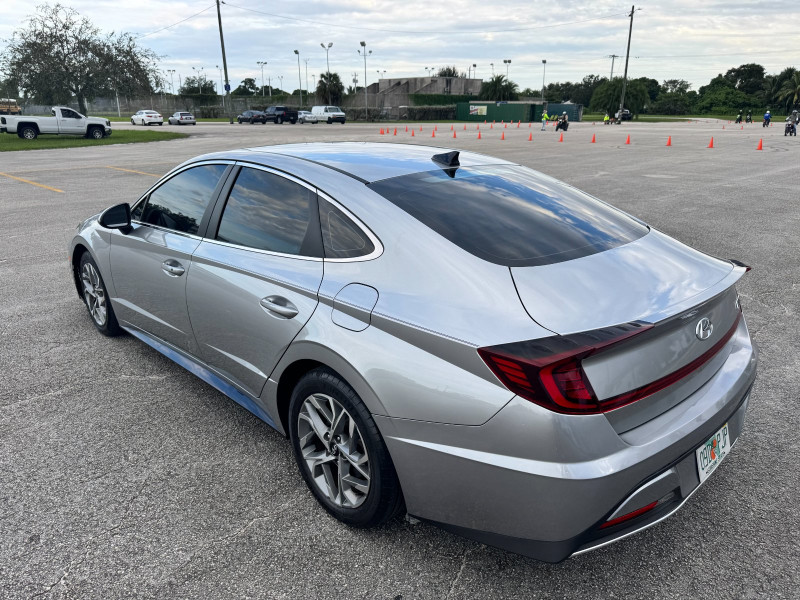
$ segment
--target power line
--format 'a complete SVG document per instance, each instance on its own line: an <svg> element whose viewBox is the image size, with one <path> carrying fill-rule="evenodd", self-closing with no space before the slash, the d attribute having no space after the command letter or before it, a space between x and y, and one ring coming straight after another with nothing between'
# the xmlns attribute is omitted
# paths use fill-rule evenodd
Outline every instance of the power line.
<svg viewBox="0 0 800 600"><path fill-rule="evenodd" d="M479 30L446 31L440 30L400 30L350 26L281 15L235 5L228 2L223 2L227 6L258 14L292 21L359 31L369 31L389 33L435 35L455 35L489 33L504 33L545 29L586 23L628 15L626 13L616 13L584 20L567 22L548 25L508 29L490 30L483 29Z"/></svg>
<svg viewBox="0 0 800 600"><path fill-rule="evenodd" d="M134 39L141 39L169 29L187 21L204 13L214 7L216 5L211 5L201 11L181 20L177 22L152 32L140 35Z"/></svg>

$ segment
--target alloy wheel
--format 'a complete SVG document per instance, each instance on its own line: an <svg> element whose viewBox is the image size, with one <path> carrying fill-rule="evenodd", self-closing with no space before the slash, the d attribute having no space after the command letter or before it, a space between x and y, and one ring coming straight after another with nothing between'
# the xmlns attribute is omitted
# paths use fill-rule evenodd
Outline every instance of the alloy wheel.
<svg viewBox="0 0 800 600"><path fill-rule="evenodd" d="M370 471L369 458L363 438L355 421L345 408L331 396L318 393L309 396L305 399L298 415L297 429L300 449L306 467L319 491L338 507L356 508L364 502L370 490Z"/></svg>
<svg viewBox="0 0 800 600"><path fill-rule="evenodd" d="M89 311L93 319L98 326L103 327L106 323L107 317L106 296L104 288L97 271L91 263L87 262L83 266L81 274L81 279L83 290L83 294Z"/></svg>

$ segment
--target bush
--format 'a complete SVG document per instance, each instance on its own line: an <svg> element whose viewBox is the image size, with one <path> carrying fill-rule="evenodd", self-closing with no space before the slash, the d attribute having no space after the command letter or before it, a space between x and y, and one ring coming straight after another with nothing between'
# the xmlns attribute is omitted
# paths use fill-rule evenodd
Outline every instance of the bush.
<svg viewBox="0 0 800 600"><path fill-rule="evenodd" d="M456 105L449 105L447 106L411 106L407 107L407 116L400 115L401 119L405 118L409 120L454 120L456 117Z"/></svg>
<svg viewBox="0 0 800 600"><path fill-rule="evenodd" d="M221 106L214 105L212 106L201 106L195 109L195 116L199 118L218 118L223 116L223 110Z"/></svg>

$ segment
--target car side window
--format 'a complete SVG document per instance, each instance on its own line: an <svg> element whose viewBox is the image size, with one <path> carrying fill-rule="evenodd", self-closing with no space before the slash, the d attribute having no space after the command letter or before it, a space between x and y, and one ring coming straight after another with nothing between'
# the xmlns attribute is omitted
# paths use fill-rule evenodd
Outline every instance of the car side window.
<svg viewBox="0 0 800 600"><path fill-rule="evenodd" d="M217 164L213 165L204 165L188 169L171 178L151 193L141 213L140 221L185 233L196 234L207 206L211 200L215 189L227 165ZM138 206L131 218L136 219L139 212Z"/></svg>
<svg viewBox="0 0 800 600"><path fill-rule="evenodd" d="M216 238L221 241L267 251L306 256L316 256L319 232L314 233L309 225L312 221L311 216L315 193L305 187L278 175L261 170L243 167L231 191L221 218Z"/></svg>
<svg viewBox="0 0 800 600"><path fill-rule="evenodd" d="M332 204L320 198L319 203L319 212L325 258L354 258L369 255L375 250L375 246L369 238L347 215Z"/></svg>
<svg viewBox="0 0 800 600"><path fill-rule="evenodd" d="M62 118L79 119L80 117L77 113L69 109L61 109Z"/></svg>

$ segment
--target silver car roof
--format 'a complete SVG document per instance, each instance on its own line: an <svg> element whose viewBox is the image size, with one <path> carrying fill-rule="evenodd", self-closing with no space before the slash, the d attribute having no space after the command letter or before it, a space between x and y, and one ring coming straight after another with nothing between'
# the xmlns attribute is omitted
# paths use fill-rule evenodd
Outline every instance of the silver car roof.
<svg viewBox="0 0 800 600"><path fill-rule="evenodd" d="M307 143L257 147L243 149L252 155L251 161L258 162L257 154L277 154L296 158L316 163L349 175L367 183L398 176L427 171L442 167L431 159L435 155L449 152L455 149L442 147L386 143L348 142L333 142L331 143ZM492 164L515 164L508 161L475 153L462 151L459 155L460 166L474 166Z"/></svg>

